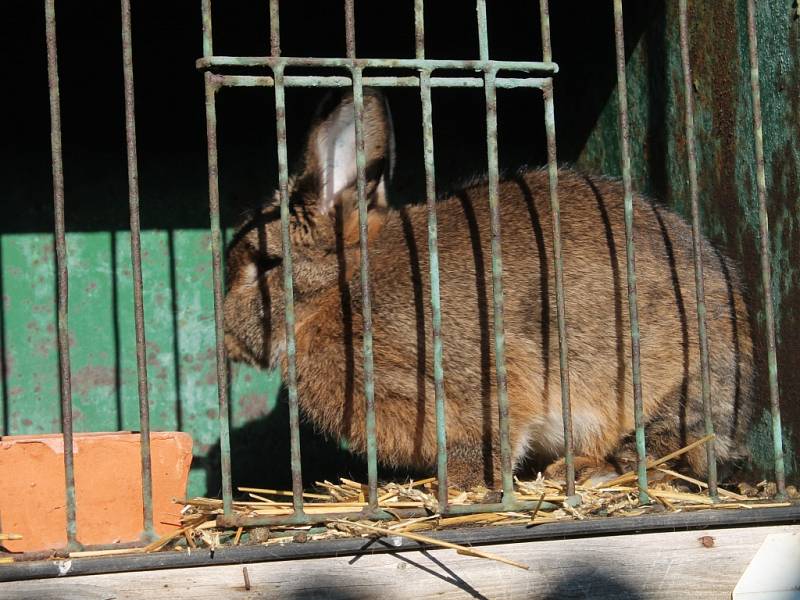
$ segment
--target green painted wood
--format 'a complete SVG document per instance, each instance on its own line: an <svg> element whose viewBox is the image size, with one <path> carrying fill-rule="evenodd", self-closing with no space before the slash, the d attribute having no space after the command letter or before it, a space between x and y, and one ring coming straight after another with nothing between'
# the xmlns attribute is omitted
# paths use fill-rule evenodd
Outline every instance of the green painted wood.
<svg viewBox="0 0 800 600"><path fill-rule="evenodd" d="M153 430L183 430L193 435L196 456L205 456L218 440L217 408L210 242L207 230L150 230L142 233L145 317L148 337L147 354ZM74 232L67 235L70 276L70 323L75 431L102 431L138 428L138 406L129 233L119 232ZM4 434L59 432L58 367L55 338L55 292L53 242L51 234L31 233L1 235L4 341L7 364L4 393L8 403ZM267 414L275 405L279 382L276 376L238 365L232 370L232 426L237 427ZM190 474L190 493L206 493L206 472L200 467Z"/></svg>
<svg viewBox="0 0 800 600"><path fill-rule="evenodd" d="M771 477L773 458L765 365L764 316L758 266L758 212L745 0L726 0L719 2L689 2L690 53L694 74L695 122L702 222L706 234L742 264L754 313L759 357L762 363L759 385L760 411L750 437L751 452L759 470ZM796 399L800 390L800 373L795 364L800 345L800 133L800 16L794 0L763 0L757 3L757 14L772 266L782 412L784 416L784 441L788 474L797 473L797 446L800 429L800 407ZM627 72L632 148L632 171L635 189L654 195L687 217L691 216L683 113L684 99L679 41L678 2L657 2L639 39L629 40ZM616 93L612 93L578 158L579 166L611 175L620 175Z"/></svg>

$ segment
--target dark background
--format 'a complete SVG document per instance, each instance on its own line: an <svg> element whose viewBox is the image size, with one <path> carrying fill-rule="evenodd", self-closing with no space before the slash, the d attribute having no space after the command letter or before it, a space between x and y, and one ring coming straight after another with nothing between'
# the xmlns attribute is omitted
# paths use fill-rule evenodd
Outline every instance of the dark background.
<svg viewBox="0 0 800 600"><path fill-rule="evenodd" d="M77 192L97 178L98 170L115 175L111 184L124 197L126 182L123 90L118 3L104 0L60 2L56 5L68 230L127 228L127 206L123 203L100 205L92 197ZM202 76L193 66L202 53L200 3L179 0L167 2L133 2L132 13L138 144L143 198L154 188L179 189L178 181L188 178L202 182L207 168ZM0 50L4 57L6 118L1 139L5 185L27 187L33 200L50 179L49 116L43 8L40 2L13 0L3 5L6 16L0 24ZM560 162L575 161L614 85L611 3L552 2L553 50L563 73L556 78L556 109ZM272 189L275 179L274 106L272 89L224 89L218 96L219 146L226 222ZM485 123L483 90L433 90L435 143L440 186L485 171ZM344 8L339 1L283 2L281 8L281 52L286 56L344 56ZM539 90L499 90L499 143L502 168L545 162L542 96ZM356 2L357 55L367 57L414 57L412 2ZM214 50L217 55L265 55L269 48L269 21L266 1L215 2L214 7ZM538 3L490 2L488 8L490 55L495 59L541 60ZM429 3L426 9L426 50L428 58L479 58L474 3ZM418 91L413 89L387 90L396 124L398 151L397 187L418 194L422 187L421 124ZM325 91L293 88L286 91L290 159L298 154L309 119ZM166 212L159 203L143 201L141 211L143 227L208 227L205 206L184 206L178 192L174 209ZM4 216L1 226L4 231L49 231L53 225L50 206L38 200ZM628 3L629 46L634 45L647 21L657 12L657 3Z"/></svg>

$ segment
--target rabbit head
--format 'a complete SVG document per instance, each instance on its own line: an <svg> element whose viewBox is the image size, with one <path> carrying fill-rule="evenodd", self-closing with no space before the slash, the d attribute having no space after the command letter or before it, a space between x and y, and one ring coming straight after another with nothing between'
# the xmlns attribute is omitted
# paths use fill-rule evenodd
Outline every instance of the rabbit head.
<svg viewBox="0 0 800 600"><path fill-rule="evenodd" d="M301 166L289 179L289 233L293 263L294 297L299 301L327 287L342 275L343 253L355 251L359 240L355 115L352 93L346 93L337 100L330 96L321 106L309 132ZM284 270L280 212L280 192L276 191L271 200L247 218L230 243L227 255L227 293L224 305L225 343L230 358L261 366L274 366L282 352L284 335ZM375 90L365 89L363 95L363 124L365 155L365 193L368 209L368 229L371 237L377 233L387 206L387 187L392 174L394 143L391 115L384 97Z"/></svg>

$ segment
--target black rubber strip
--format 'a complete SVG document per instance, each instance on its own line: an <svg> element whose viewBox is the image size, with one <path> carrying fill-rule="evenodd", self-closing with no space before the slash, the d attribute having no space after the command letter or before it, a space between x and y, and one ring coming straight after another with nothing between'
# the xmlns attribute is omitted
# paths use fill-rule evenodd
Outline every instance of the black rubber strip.
<svg viewBox="0 0 800 600"><path fill-rule="evenodd" d="M258 545L221 548L212 553L207 549L200 549L190 552L157 552L153 553L36 561L20 561L0 567L0 582L134 571L239 564L309 558L318 558L416 550L432 547L405 539L397 540L397 545L388 543L385 538L377 539L353 538L264 546ZM466 528L433 532L430 537L468 546L616 535L644 532L659 532L751 526L762 526L800 523L800 503L789 507L724 510L712 510L631 517L610 517L545 524L529 527L522 525Z"/></svg>

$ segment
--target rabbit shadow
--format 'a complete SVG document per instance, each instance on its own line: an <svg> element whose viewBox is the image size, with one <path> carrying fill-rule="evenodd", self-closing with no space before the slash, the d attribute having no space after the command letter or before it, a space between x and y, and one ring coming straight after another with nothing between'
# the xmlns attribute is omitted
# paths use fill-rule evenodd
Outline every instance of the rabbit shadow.
<svg viewBox="0 0 800 600"><path fill-rule="evenodd" d="M292 490L288 393L286 388L282 386L276 407L267 415L230 429L231 465L231 476L234 494L237 486L246 486L285 490ZM301 413L300 438L303 482L305 490L314 487L314 482L326 480L336 482L343 477L367 484L367 463L365 457L352 453L343 444L324 435L303 419ZM222 486L221 453L220 444L218 440L211 448L201 463L206 472L206 496L211 497L221 497ZM410 469L390 468L379 464L379 481L404 481L410 478L416 479L432 475Z"/></svg>

